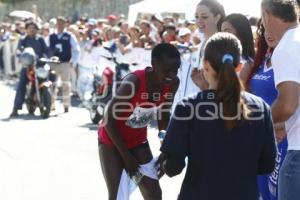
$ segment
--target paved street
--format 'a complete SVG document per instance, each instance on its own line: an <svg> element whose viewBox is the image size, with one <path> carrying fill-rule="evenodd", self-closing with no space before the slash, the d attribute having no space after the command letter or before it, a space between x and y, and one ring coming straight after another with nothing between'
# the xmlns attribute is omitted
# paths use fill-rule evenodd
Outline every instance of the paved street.
<svg viewBox="0 0 300 200"><path fill-rule="evenodd" d="M58 101L56 107L56 111L52 113L50 118L46 120L39 119L38 110L35 117L28 115L24 105L20 117L12 119L8 118L12 108L14 95L13 85L6 82L0 81L0 200L98 200L103 200L107 199L107 193L105 183L102 177L98 155L97 140L97 126L91 124L89 118L89 114L86 109L77 107L71 107L70 112L66 114L63 111L63 107ZM161 181L161 185L163 190L163 199L176 199L180 186L183 174L181 176L171 179L163 177ZM154 154L158 155L159 142L156 138L157 133L155 129L149 129L149 140ZM131 199L138 200L142 198L137 190Z"/></svg>

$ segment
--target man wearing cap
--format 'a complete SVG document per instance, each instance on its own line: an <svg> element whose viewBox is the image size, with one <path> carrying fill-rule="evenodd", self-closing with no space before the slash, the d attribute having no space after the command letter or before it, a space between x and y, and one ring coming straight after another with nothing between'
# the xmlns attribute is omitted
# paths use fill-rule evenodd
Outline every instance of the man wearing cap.
<svg viewBox="0 0 300 200"><path fill-rule="evenodd" d="M68 112L70 104L70 84L71 72L71 68L77 65L80 54L80 47L76 38L73 34L66 32L65 28L66 26L66 19L63 17L58 17L56 27L57 28L56 32L50 35L50 48L53 56L57 56L61 63L59 64L54 64L53 67L57 74L57 75L61 77L62 81L63 98L64 112ZM54 101L56 95L54 95Z"/></svg>
<svg viewBox="0 0 300 200"><path fill-rule="evenodd" d="M97 21L97 27L99 30L103 30L105 26L106 23L108 23L108 20L104 18L99 18Z"/></svg>
<svg viewBox="0 0 300 200"><path fill-rule="evenodd" d="M108 24L113 27L117 24L117 17L115 15L111 14L107 17L108 21Z"/></svg>
<svg viewBox="0 0 300 200"><path fill-rule="evenodd" d="M95 28L97 28L97 20L93 18L90 18L87 23L87 29L88 27L87 33L89 38L92 39L92 33Z"/></svg>
<svg viewBox="0 0 300 200"><path fill-rule="evenodd" d="M190 46L192 44L191 41L191 30L189 28L183 27L185 28L180 28L178 34L180 41L183 44L187 44L185 45Z"/></svg>
<svg viewBox="0 0 300 200"><path fill-rule="evenodd" d="M164 41L165 43L169 43L173 42L177 40L176 35L176 27L174 23L168 23L166 26L166 30L164 34Z"/></svg>
<svg viewBox="0 0 300 200"><path fill-rule="evenodd" d="M33 49L37 58L38 59L45 56L49 57L50 53L45 42L43 38L37 35L37 32L39 28L37 24L36 23L32 21L28 21L25 26L26 31L26 35L19 41L17 49L17 55L20 55L23 50L28 47L34 48ZM22 68L20 72L18 85L17 88L15 97L13 110L10 116L13 117L18 116L18 110L21 110L25 99L26 87L29 81L26 74L27 72L27 68ZM41 65L38 61L37 66Z"/></svg>
<svg viewBox="0 0 300 200"><path fill-rule="evenodd" d="M79 20L80 24L80 26L85 26L85 25L87 22L88 21L86 16L81 16Z"/></svg>

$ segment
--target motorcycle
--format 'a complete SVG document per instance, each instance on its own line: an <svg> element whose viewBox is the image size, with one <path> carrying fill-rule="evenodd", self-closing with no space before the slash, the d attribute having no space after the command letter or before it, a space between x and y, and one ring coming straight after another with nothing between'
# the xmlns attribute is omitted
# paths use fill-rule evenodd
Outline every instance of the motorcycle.
<svg viewBox="0 0 300 200"><path fill-rule="evenodd" d="M131 72L131 67L137 66L137 63L119 63L114 53L115 51L114 46L109 47L104 47L110 54L112 56L106 56L102 55L102 57L111 62L115 65L114 70L110 67L106 67L103 71L102 76L95 74L94 77L94 90L91 95L88 107L90 114L91 121L95 124L98 124L101 119L103 118L104 112L105 107L119 86L120 82L127 74Z"/></svg>
<svg viewBox="0 0 300 200"><path fill-rule="evenodd" d="M58 58L54 58L50 59L43 58L39 59L39 63L44 64L38 68L36 65L34 50L31 48L25 48L21 55L20 60L23 66L27 68L27 76L29 80L29 84L28 84L25 98L25 102L27 109L30 114L34 114L36 108L39 108L40 114L43 119L48 118L51 110L51 93L53 92L53 88L51 88L56 79L56 75L54 70L47 64L52 63L59 63Z"/></svg>
<svg viewBox="0 0 300 200"><path fill-rule="evenodd" d="M87 107L88 107L90 114L91 121L95 124L98 124L101 119L103 118L104 110L105 107L108 102L112 97L113 93L113 80L114 72L108 67L106 67L103 71L102 76L98 75L99 74L94 74L94 78L93 87L94 89L91 95L91 97Z"/></svg>

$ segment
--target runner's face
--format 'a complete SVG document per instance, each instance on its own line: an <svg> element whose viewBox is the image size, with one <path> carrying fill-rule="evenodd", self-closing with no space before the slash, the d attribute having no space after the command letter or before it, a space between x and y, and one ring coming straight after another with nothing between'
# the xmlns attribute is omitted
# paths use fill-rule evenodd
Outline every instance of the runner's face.
<svg viewBox="0 0 300 200"><path fill-rule="evenodd" d="M181 64L180 58L177 59L173 58L168 58L156 63L157 64L157 71L159 75L159 81L162 83L172 83L177 77L177 73L179 68Z"/></svg>
<svg viewBox="0 0 300 200"><path fill-rule="evenodd" d="M200 4L197 8L196 13L196 22L200 32L204 33L205 34L212 34L216 32L217 30L217 23L219 19L219 15L215 16L214 15L207 6L201 5Z"/></svg>
<svg viewBox="0 0 300 200"><path fill-rule="evenodd" d="M264 9L262 12L262 23L265 29L264 36L267 43L269 47L273 48L276 47L279 42L280 38L276 36L279 35L275 33L277 33L276 28L277 27L274 20L274 16L273 16L266 11Z"/></svg>

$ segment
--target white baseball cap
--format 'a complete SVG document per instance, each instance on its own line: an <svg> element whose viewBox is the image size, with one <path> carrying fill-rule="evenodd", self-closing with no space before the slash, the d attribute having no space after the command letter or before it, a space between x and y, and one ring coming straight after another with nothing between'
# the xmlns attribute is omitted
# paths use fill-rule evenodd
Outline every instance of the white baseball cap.
<svg viewBox="0 0 300 200"><path fill-rule="evenodd" d="M190 29L186 28L180 28L178 34L179 37L186 36L184 35L190 34L191 34L191 33Z"/></svg>

